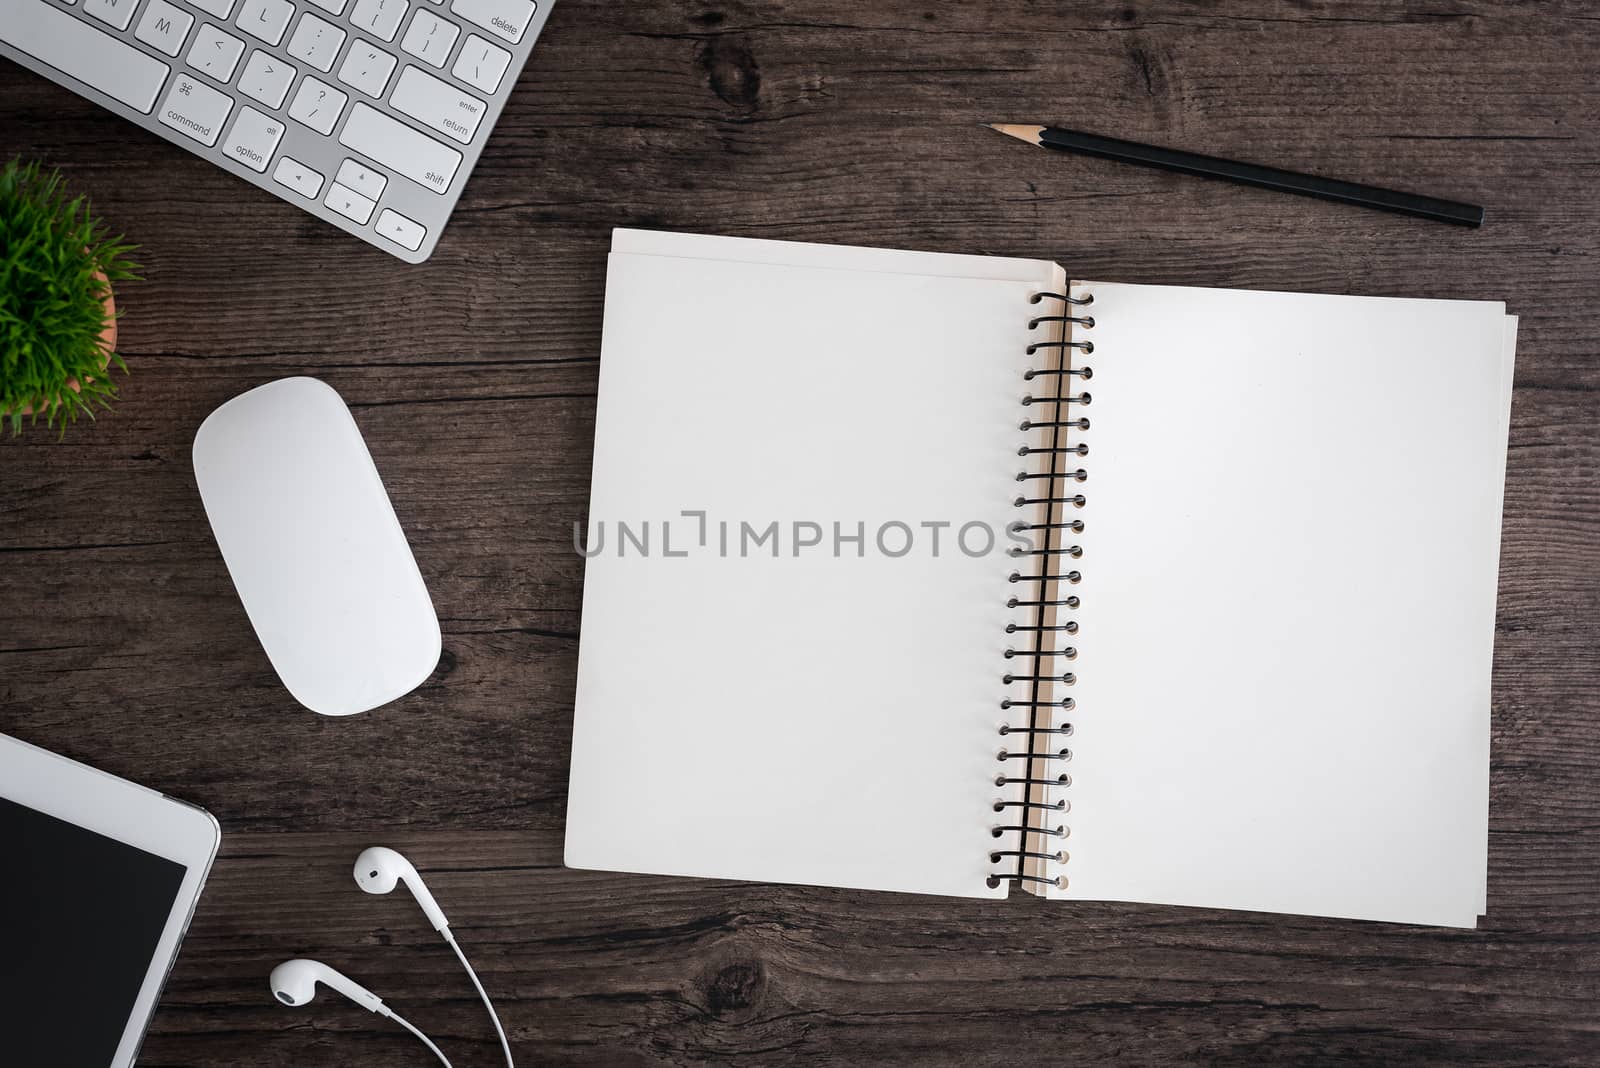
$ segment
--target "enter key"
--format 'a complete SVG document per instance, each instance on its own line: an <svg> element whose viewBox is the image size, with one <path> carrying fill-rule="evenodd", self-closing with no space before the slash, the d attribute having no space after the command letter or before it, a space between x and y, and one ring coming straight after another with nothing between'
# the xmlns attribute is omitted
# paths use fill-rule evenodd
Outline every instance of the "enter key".
<svg viewBox="0 0 1600 1068"><path fill-rule="evenodd" d="M403 72L390 96L390 104L394 109L463 144L470 143L487 109L484 101L463 92L413 66L408 66Z"/></svg>

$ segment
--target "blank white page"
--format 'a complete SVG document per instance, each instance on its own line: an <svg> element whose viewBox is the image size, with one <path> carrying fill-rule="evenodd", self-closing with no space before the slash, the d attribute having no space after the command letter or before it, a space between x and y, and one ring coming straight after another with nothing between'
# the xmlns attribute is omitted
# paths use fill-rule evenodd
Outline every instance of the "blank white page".
<svg viewBox="0 0 1600 1068"><path fill-rule="evenodd" d="M1093 375L1081 568L1069 889L1051 896L1152 902L1472 927L1482 909L1486 856L1489 691L1514 323L1497 303L1397 300L1085 283L1074 291L1093 294Z"/></svg>
<svg viewBox="0 0 1600 1068"><path fill-rule="evenodd" d="M1007 887L987 888L996 771L1011 561L1002 551L967 556L955 544L959 527L974 521L1000 533L1015 516L1018 429L1032 292L1065 282L1055 264L1005 260L1000 270L962 258L619 232L609 264L592 491L582 630L565 856L572 867L994 897ZM911 527L916 546L903 556L886 555L874 541L891 522ZM775 521L781 530L777 558L764 546L742 556L742 525L760 533ZM618 523L652 527L649 556L618 541ZM817 523L825 544L795 553L794 523ZM834 522L847 537L861 524L869 543L833 554ZM935 557L927 524L945 524ZM904 539L894 527L886 547L898 552ZM671 553L662 542L662 520L670 521Z"/></svg>

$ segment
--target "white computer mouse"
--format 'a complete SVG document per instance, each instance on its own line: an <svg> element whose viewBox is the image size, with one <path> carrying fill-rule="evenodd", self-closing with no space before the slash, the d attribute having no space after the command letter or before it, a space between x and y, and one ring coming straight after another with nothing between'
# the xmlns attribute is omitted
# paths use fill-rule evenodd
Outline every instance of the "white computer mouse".
<svg viewBox="0 0 1600 1068"><path fill-rule="evenodd" d="M441 655L441 634L431 599L381 480L350 410L335 390L313 377L295 377L264 384L224 403L203 422L194 440L193 463L203 504L230 575L265 652L290 694L305 707L325 715L349 715L375 708L409 693L431 674Z"/></svg>

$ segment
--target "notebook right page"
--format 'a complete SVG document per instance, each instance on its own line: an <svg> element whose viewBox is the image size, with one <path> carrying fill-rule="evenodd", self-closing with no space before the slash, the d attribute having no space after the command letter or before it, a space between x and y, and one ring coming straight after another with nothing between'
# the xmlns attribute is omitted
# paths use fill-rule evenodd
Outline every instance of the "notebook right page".
<svg viewBox="0 0 1600 1068"><path fill-rule="evenodd" d="M1084 469L1078 621L1068 888L1051 896L1203 906L1472 927L1484 904L1489 693L1515 321L1499 303L1381 299L1083 282L1073 292L1093 295L1094 326L1074 335L1094 342Z"/></svg>

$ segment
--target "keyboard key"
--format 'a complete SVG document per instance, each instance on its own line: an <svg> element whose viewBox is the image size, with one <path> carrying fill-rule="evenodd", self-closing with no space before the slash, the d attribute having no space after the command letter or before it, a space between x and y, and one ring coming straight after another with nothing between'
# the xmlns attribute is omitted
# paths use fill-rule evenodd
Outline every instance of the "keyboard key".
<svg viewBox="0 0 1600 1068"><path fill-rule="evenodd" d="M462 160L461 153L362 103L357 103L339 137L340 144L373 160L376 164L441 194L446 191Z"/></svg>
<svg viewBox="0 0 1600 1068"><path fill-rule="evenodd" d="M350 189L335 182L331 185L324 203L338 213L359 223L365 224L370 218L375 205L373 201Z"/></svg>
<svg viewBox="0 0 1600 1068"><path fill-rule="evenodd" d="M120 30L125 30L131 22L138 0L84 0L83 10L87 14Z"/></svg>
<svg viewBox="0 0 1600 1068"><path fill-rule="evenodd" d="M371 33L386 42L392 41L408 7L406 0L357 0L349 18L357 27Z"/></svg>
<svg viewBox="0 0 1600 1068"><path fill-rule="evenodd" d="M188 4L205 12L217 18L226 20L232 10L235 0L187 0Z"/></svg>
<svg viewBox="0 0 1600 1068"><path fill-rule="evenodd" d="M275 182L294 190L309 199L315 199L323 183L323 175L295 159L286 155L281 157L273 175Z"/></svg>
<svg viewBox="0 0 1600 1068"><path fill-rule="evenodd" d="M209 147L216 144L221 132L221 127L234 103L230 97L205 85L186 73L179 72L176 76L161 110L160 122Z"/></svg>
<svg viewBox="0 0 1600 1068"><path fill-rule="evenodd" d="M520 41L538 8L534 0L452 0L451 11L509 42L515 43Z"/></svg>
<svg viewBox="0 0 1600 1068"><path fill-rule="evenodd" d="M400 46L404 51L438 68L442 68L459 34L459 29L456 25L425 10L418 10Z"/></svg>
<svg viewBox="0 0 1600 1068"><path fill-rule="evenodd" d="M245 47L243 41L224 32L210 24L204 24L196 35L187 57L187 64L224 85L230 81Z"/></svg>
<svg viewBox="0 0 1600 1068"><path fill-rule="evenodd" d="M301 17L286 49L290 55L308 63L320 71L325 72L330 71L347 35L343 30L310 13Z"/></svg>
<svg viewBox="0 0 1600 1068"><path fill-rule="evenodd" d="M267 116L248 106L242 106L224 147L224 152L259 173L264 172L282 136L284 125L281 120Z"/></svg>
<svg viewBox="0 0 1600 1068"><path fill-rule="evenodd" d="M484 102L461 91L413 66L408 66L398 80L390 100L390 107L464 144L470 142L485 112Z"/></svg>
<svg viewBox="0 0 1600 1068"><path fill-rule="evenodd" d="M288 0L244 0L237 22L238 28L276 47L281 41L294 10L293 4Z"/></svg>
<svg viewBox="0 0 1600 1068"><path fill-rule="evenodd" d="M387 183L387 177L348 157L342 163L335 179L336 182L375 201L378 199Z"/></svg>
<svg viewBox="0 0 1600 1068"><path fill-rule="evenodd" d="M375 228L378 233L410 251L415 251L420 247L426 232L423 226L391 209L385 209L379 216Z"/></svg>
<svg viewBox="0 0 1600 1068"><path fill-rule="evenodd" d="M119 30L126 30L132 19L137 0L85 0L84 5L85 13L110 25Z"/></svg>
<svg viewBox="0 0 1600 1068"><path fill-rule="evenodd" d="M310 0L310 2L336 16L342 13L348 1L349 0Z"/></svg>
<svg viewBox="0 0 1600 1068"><path fill-rule="evenodd" d="M238 84L239 91L273 109L280 108L289 88L298 70L284 61L260 50L253 50Z"/></svg>
<svg viewBox="0 0 1600 1068"><path fill-rule="evenodd" d="M476 34L470 34L462 48L452 69L452 76L486 93L495 92L511 60L511 53L489 42Z"/></svg>
<svg viewBox="0 0 1600 1068"><path fill-rule="evenodd" d="M171 57L177 56L195 20L193 16L163 0L149 0L134 37Z"/></svg>
<svg viewBox="0 0 1600 1068"><path fill-rule="evenodd" d="M341 67L338 76L339 80L375 98L381 97L397 61L394 55L358 38L351 46Z"/></svg>
<svg viewBox="0 0 1600 1068"><path fill-rule="evenodd" d="M171 67L141 50L42 0L0 0L0 38L19 50L141 113L150 114Z"/></svg>
<svg viewBox="0 0 1600 1068"><path fill-rule="evenodd" d="M302 82L289 109L291 117L325 135L331 133L348 98L347 94L308 75Z"/></svg>

